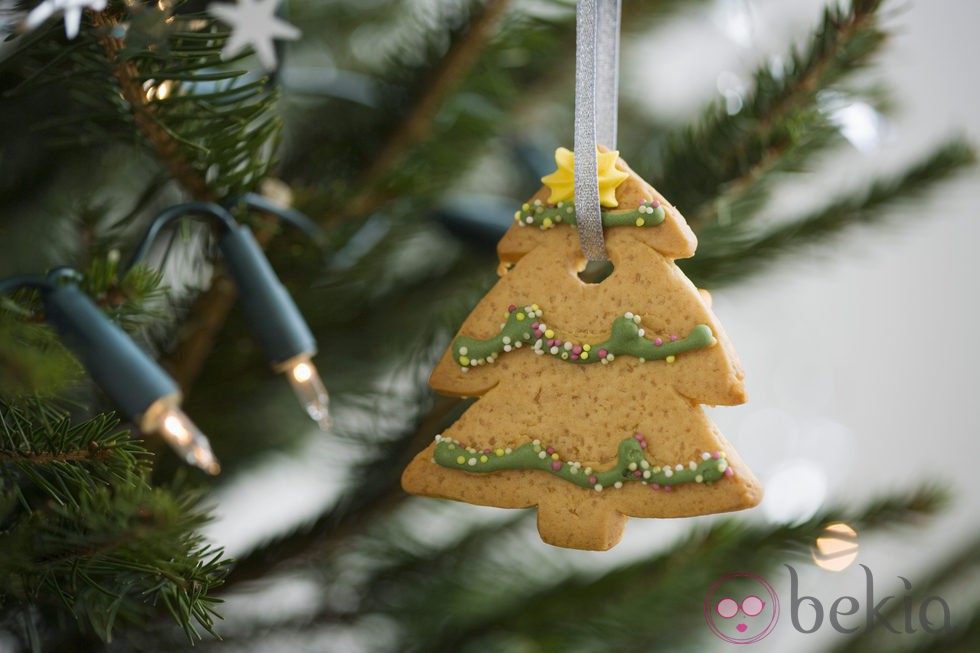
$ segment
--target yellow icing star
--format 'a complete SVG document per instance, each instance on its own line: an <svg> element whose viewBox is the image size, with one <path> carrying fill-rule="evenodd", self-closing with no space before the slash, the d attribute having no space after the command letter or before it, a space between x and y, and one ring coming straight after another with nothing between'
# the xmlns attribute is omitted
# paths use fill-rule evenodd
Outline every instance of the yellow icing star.
<svg viewBox="0 0 980 653"><path fill-rule="evenodd" d="M574 198L574 153L566 148L561 147L556 150L555 159L558 167L556 171L541 180L552 191L547 201L552 204ZM615 196L615 189L629 177L628 173L622 171L614 167L618 157L618 151L598 152L598 167L600 206L617 207L618 203Z"/></svg>

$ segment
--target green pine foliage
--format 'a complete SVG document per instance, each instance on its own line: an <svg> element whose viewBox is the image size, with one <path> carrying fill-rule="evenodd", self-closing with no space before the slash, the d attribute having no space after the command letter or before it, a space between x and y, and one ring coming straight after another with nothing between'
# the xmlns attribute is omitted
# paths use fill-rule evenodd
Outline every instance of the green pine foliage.
<svg viewBox="0 0 980 653"><path fill-rule="evenodd" d="M695 282L705 286L718 287L739 281L778 261L780 257L792 251L796 245L806 243L811 246L831 238L847 228L862 224L871 224L888 218L885 207L914 204L924 190L976 162L976 152L961 139L950 139L897 175L871 179L866 187L833 199L830 203L801 216L788 219L785 223L752 229L728 225L705 228L700 241L705 250L704 254L682 264L683 269Z"/></svg>
<svg viewBox="0 0 980 653"><path fill-rule="evenodd" d="M213 632L215 598L208 591L220 584L227 563L195 533L207 518L197 506L198 493L152 486L149 479L151 456L109 412L78 423L52 400L24 399L14 403L0 402L0 521L4 545L0 553L0 581L6 626L45 633L34 644L55 645L61 638L44 628L44 615L59 611L73 616L82 632L91 632L108 642L121 623L140 624L165 607L192 640L200 636L198 628Z"/></svg>
<svg viewBox="0 0 980 653"><path fill-rule="evenodd" d="M729 225L738 225L753 214L767 197L766 189L777 172L796 169L817 151L837 142L840 133L818 102L818 94L836 91L854 99L863 95L841 84L870 63L872 57L887 40L878 15L882 2L878 0L859 0L846 7L830 7L825 11L820 25L802 49L793 48L787 57L756 69L751 89L738 112L730 114L721 103L709 107L701 121L668 137L656 162L652 162L655 179L671 190L672 200L687 208L685 215L692 227L699 230L718 221L719 213ZM700 170L700 175L683 174L688 170Z"/></svg>
<svg viewBox="0 0 980 653"><path fill-rule="evenodd" d="M398 620L404 650L507 650L524 647L541 650L596 651L644 649L670 651L695 650L704 633L702 609L705 588L732 570L732 560L738 557L740 568L772 576L784 562L802 563L810 556L810 546L828 523L843 518L863 533L919 521L943 505L942 493L923 487L906 497L890 497L854 512L833 507L800 524L777 527L749 525L740 520L724 519L696 530L649 557L602 572L563 569L561 563L519 553L527 544L526 538L507 536L510 524L474 528L460 542L435 550L418 540L398 545L398 553L414 552L389 569L382 566L370 580L383 586L364 595L373 598L368 604ZM411 577L407 595L385 590L384 584L399 573ZM591 619L578 621L571 617L583 603L589 605ZM456 616L450 624L439 624L449 612ZM419 562L417 550L425 551L426 557ZM490 536L497 530L503 531L504 538ZM383 551L372 557L386 562ZM502 568L507 571L505 582L499 580ZM459 557L457 548L468 554Z"/></svg>
<svg viewBox="0 0 980 653"><path fill-rule="evenodd" d="M165 11L138 5L131 9L113 8L103 14L88 16L93 24L69 44L60 39L60 25L51 20L32 42L14 52L7 64L15 79L6 93L25 105L58 100L69 108L42 117L36 123L48 146L77 149L105 146L107 142L138 143L166 173L196 199L220 199L253 189L270 171L281 121L275 111L277 92L265 78L236 65L236 59L223 61L220 54L229 32L205 14ZM153 178L155 188L161 180Z"/></svg>
<svg viewBox="0 0 980 653"><path fill-rule="evenodd" d="M68 377L79 374L72 358L49 329L29 322L30 314L6 298L0 298L3 305L0 309L0 397L10 397L32 393L43 393L49 396L53 395L67 383Z"/></svg>
<svg viewBox="0 0 980 653"><path fill-rule="evenodd" d="M104 13L86 12L79 38L67 42L59 17L0 48L0 124L26 126L0 135L0 276L58 274L79 284L112 319L169 365L188 363L186 409L209 436L225 471L215 480L182 468L156 437L125 426L43 321L43 305L33 290L0 293L0 637L40 650L171 651L199 638L198 649L305 650L336 634L377 650L697 650L704 625L678 617L676 599L695 606L709 580L743 565L763 571L803 557L826 523L845 519L864 533L923 520L944 506L942 491L924 487L857 509L829 508L800 525L749 524L739 518L701 522L688 535L645 556L595 566L538 545L528 513L487 514L407 497L398 484L403 465L465 408L465 402L432 396L424 381L454 331L494 278L493 247L513 209L487 221L485 207L516 206L533 190L553 147L528 138L529 123L546 135L570 134L574 3L567 1L450 0L437 3L294 0L287 17L303 29L305 39L286 48L283 67L266 76L247 53L222 60L227 27L207 17L200 2L112 2ZM920 160L885 177L869 171L867 182L799 215L760 219L780 184L843 143L826 98L888 106L881 89L858 86L854 73L871 68L889 33L881 0L858 0L826 10L811 36L782 58L782 66L760 66L738 112L713 102L689 125L662 125L627 109L621 117L624 157L680 207L699 235L699 253L683 267L699 285L735 283L858 225L887 225L891 206L916 200L975 161L975 152L960 139L941 143ZM316 333L336 415L332 437L353 463L323 467L343 480L336 498L300 526L255 545L232 561L202 538L210 493L241 483L271 454L302 450L309 425L282 379L272 374L238 312L222 309L222 282L207 235L182 227L151 266L124 267L152 213L188 198L229 203L274 176L287 183L297 205L327 230L326 250L241 210L238 216L258 225L271 260ZM269 612L255 623L228 611L228 629L216 621L218 602L272 589L300 574L325 597L301 616ZM628 1L625 38L630 38L691 2ZM952 591L958 570L977 567L972 548L935 568L921 592ZM976 614L942 642L943 650L973 650L979 640ZM851 650L885 650L874 637L849 639ZM198 349L176 347L212 329L216 338ZM585 609L596 614L587 624L568 620ZM938 640L919 640L911 651L939 647Z"/></svg>

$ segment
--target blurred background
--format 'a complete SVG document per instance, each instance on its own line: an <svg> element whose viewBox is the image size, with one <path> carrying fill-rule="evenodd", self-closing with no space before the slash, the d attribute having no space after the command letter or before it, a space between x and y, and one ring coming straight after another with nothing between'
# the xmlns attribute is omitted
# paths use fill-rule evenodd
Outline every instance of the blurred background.
<svg viewBox="0 0 980 653"><path fill-rule="evenodd" d="M773 585L783 610L771 634L750 646L759 651L972 651L978 648L978 445L973 408L980 348L974 340L978 183L973 150L980 134L974 67L980 60L980 5L966 0L825 3L814 0L624 0L619 150L628 163L682 211L700 237L698 255L679 264L698 286L706 288L747 372L748 404L707 410L767 489L762 505L742 514L675 520L630 520L622 543L605 553L559 550L539 542L530 513L406 497L397 483L403 465L466 408L461 402L433 396L424 382L461 322L495 280L495 245L517 207L553 168L553 150L572 143L575 3L554 0L288 1L278 13L303 33L277 45L278 63L266 81L254 57L219 60L230 26L202 14L204 3L111 3L103 13L86 12L78 39L67 41L60 15L0 46L0 276L39 273L63 264L82 270L85 290L165 365L187 394L183 408L208 435L225 471L215 479L187 469L152 434L130 448L125 431L96 421L113 407L40 325L38 297L22 291L0 303L0 408L4 410L0 515L0 651L176 650L200 635L198 651L499 651L729 650L704 622L704 599L714 581L734 571L757 573ZM233 299L208 227L183 222L145 261L159 276L123 267L154 213L188 199L225 203L252 228L318 338L318 366L331 396L331 427L325 433L308 420L282 377L272 372ZM234 202L248 190L291 204L319 224L319 241ZM933 595L949 605L951 629L927 633L919 609ZM830 605L846 594L859 603L843 635L829 624ZM811 604L793 604L787 563L798 572L800 594L817 598L825 611L817 628ZM0 27L12 34L28 3L0 3ZM80 463L67 454L92 440L111 454ZM870 618L867 571L871 569L879 612L899 633ZM944 617L935 600L923 614L938 628ZM854 537L825 530L843 521Z"/></svg>

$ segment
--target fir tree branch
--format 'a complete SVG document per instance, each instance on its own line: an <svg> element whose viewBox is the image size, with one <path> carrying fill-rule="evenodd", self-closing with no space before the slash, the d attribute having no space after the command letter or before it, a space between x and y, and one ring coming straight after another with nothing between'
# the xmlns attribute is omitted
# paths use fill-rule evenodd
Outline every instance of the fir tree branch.
<svg viewBox="0 0 980 653"><path fill-rule="evenodd" d="M425 628L431 624L402 621L405 649L470 651L489 650L516 642L531 643L545 650L679 650L693 643L675 640L674 633L680 630L693 634L695 623L703 623L702 605L705 591L718 578L737 569L765 575L788 558L805 558L811 545L829 522L845 521L863 534L879 529L917 522L941 509L948 502L944 493L927 485L905 496L894 496L875 501L856 512L830 508L799 525L752 525L733 519L717 522L705 530L696 531L664 552L593 577L582 572L562 573L539 556L512 556L507 576L519 576L523 589L506 586L499 588L510 597L480 596L480 602L458 605L460 594L433 586L425 587L427 610L436 614L450 612L464 616L439 629ZM482 580L498 574L495 557L482 566L471 560L468 571L471 596ZM580 603L586 596L593 611L587 621L571 622L568 617ZM386 612L397 617L404 605L389 606ZM419 598L410 594L402 598L408 603ZM452 585L454 580L444 577L443 582Z"/></svg>
<svg viewBox="0 0 980 653"><path fill-rule="evenodd" d="M461 82L474 64L493 33L491 29L508 6L511 0L489 0L474 14L463 37L454 42L426 84L424 90L404 118L388 138L384 146L355 184L362 190L350 199L337 217L330 217L331 221L362 217L375 211L390 199L379 187L403 161L412 147L429 136L432 122L450 94Z"/></svg>
<svg viewBox="0 0 980 653"><path fill-rule="evenodd" d="M112 36L112 28L121 25L122 15L106 12L92 13L93 23L104 31L99 41L111 66L112 73L118 82L120 90L131 111L133 120L171 176L197 201L213 201L216 197L204 179L182 154L178 141L173 136L154 116L154 111L143 90L143 78L133 59L124 58L122 54L126 47L123 40Z"/></svg>
<svg viewBox="0 0 980 653"><path fill-rule="evenodd" d="M362 480L348 488L333 508L305 527L285 537L271 541L237 559L225 582L228 587L261 577L287 561L295 561L315 551L319 554L335 550L348 538L361 532L377 518L397 508L408 496L400 487L401 471L418 451L424 448L445 421L447 415L458 409L461 400L436 396L428 411L420 419L412 432L385 445L378 445L373 455L359 466L373 471L369 474L353 474L354 478ZM384 475L379 477L379 470L383 470Z"/></svg>
<svg viewBox="0 0 980 653"><path fill-rule="evenodd" d="M884 209L897 203L912 200L976 162L976 152L963 138L954 138L939 146L931 153L899 175L874 180L867 189L842 197L810 214L758 233L745 234L739 225L717 226L702 233L698 256L678 263L696 283L711 288L738 281L758 272L779 258L799 247L824 240L856 224L874 224L890 217Z"/></svg>
<svg viewBox="0 0 980 653"><path fill-rule="evenodd" d="M212 277L209 287L195 298L183 322L183 327L177 341L161 362L163 366L177 383L186 396L200 373L207 358L226 323L238 294L234 283L228 274L218 270Z"/></svg>
<svg viewBox="0 0 980 653"><path fill-rule="evenodd" d="M0 401L0 492L13 493L22 505L30 506L30 496L39 493L47 500L60 505L77 505L79 501L79 488L116 482L144 469L148 464L146 451L137 443L128 439L128 432L118 428L118 420L110 414L101 414L78 424L73 424L65 411L49 399L22 399L16 402Z"/></svg>
<svg viewBox="0 0 980 653"><path fill-rule="evenodd" d="M95 24L104 31L99 40L136 125L168 172L194 200L220 201L218 188L246 188L262 179L269 164L264 148L278 130L278 119L269 113L274 96L262 98L262 83L220 89L210 97L193 91L188 96L168 96L167 110L149 98L143 84L156 75L171 83L182 80L200 82L213 78L217 83L231 79L239 74L222 71L208 74L200 70L206 63L220 61L218 54L222 36L212 33L183 32L174 37L192 44L169 51L175 61L186 60L175 65L173 61L153 75L143 71L123 40L112 36L112 29L121 23L124 15L107 11L94 16ZM237 290L225 271L217 268L207 289L193 303L163 365L186 394L199 373L226 321L237 296ZM203 174L202 163L188 158L188 150L205 154L227 152L217 179L209 182ZM262 218L257 221L256 239L264 249L276 233L273 220ZM215 128L214 120L222 120L228 127ZM242 138L239 129L247 124L247 137ZM229 138L237 139L233 146L222 145ZM181 124L181 129L172 129L167 122ZM186 110L179 109L181 103L188 103Z"/></svg>
<svg viewBox="0 0 980 653"><path fill-rule="evenodd" d="M61 600L81 618L87 620L103 641L111 639L115 617L139 623L144 622L153 611L151 606L160 601L166 604L172 614L191 642L199 638L194 622L213 635L214 598L208 593L220 585L227 562L220 559L220 551L209 548L195 532L207 519L193 507L197 497L185 494L178 503L164 490L151 490L146 484L135 483L125 491L98 488L85 495L78 510L82 513L82 523L64 510L41 523L33 539L31 569L39 569L26 577L35 601Z"/></svg>
<svg viewBox="0 0 980 653"><path fill-rule="evenodd" d="M53 395L78 373L78 363L61 344L49 328L29 321L35 319L26 315L16 316L5 306L0 305L0 400L27 395Z"/></svg>
<svg viewBox="0 0 980 653"><path fill-rule="evenodd" d="M687 221L697 230L714 219L719 204L730 205L752 189L759 195L765 194L760 185L774 171L788 167L831 142L836 130L814 104L818 92L830 88L866 65L887 38L879 25L880 0L853 0L849 8L828 8L806 51L792 51L781 72L777 73L765 65L755 72L753 93L745 99L743 109L731 116L719 105L710 108L700 124L672 136L666 144L655 179L671 192L672 201L686 208Z"/></svg>
<svg viewBox="0 0 980 653"><path fill-rule="evenodd" d="M77 425L52 401L26 400L17 405L0 402L0 573L0 601L18 606L61 607L108 642L118 621L141 623L151 618L158 600L176 604L175 619L191 639L197 637L195 624L213 633L213 598L207 593L220 584L226 564L218 551L210 549L195 532L208 518L197 506L200 498L196 492L151 488L146 477L148 453L128 437L111 415L101 414Z"/></svg>
<svg viewBox="0 0 980 653"><path fill-rule="evenodd" d="M64 463L94 460L103 460L109 456L111 452L97 447L54 452L40 452L36 453L28 452L4 452L0 449L0 464L9 463L37 465L41 466L56 463Z"/></svg>
<svg viewBox="0 0 980 653"><path fill-rule="evenodd" d="M193 199L200 201L214 201L218 198L203 178L183 155L177 138L158 121L154 114L154 107L146 98L142 84L144 77L137 68L133 59L125 59L121 56L126 46L123 40L111 36L111 28L120 24L120 16L104 12L95 16L95 23L106 31L100 42L105 51L124 98L130 107L135 122L173 179L179 183ZM184 393L190 389L225 322L237 296L236 287L224 271L216 271L207 290L197 298L191 308L179 337L164 363ZM262 232L260 242L268 241L269 234Z"/></svg>

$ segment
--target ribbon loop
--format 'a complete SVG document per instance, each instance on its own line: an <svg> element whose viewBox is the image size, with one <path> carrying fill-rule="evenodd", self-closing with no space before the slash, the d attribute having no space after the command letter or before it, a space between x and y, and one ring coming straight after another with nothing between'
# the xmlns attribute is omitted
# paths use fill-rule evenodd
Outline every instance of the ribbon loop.
<svg viewBox="0 0 980 653"><path fill-rule="evenodd" d="M574 186L576 218L582 251L587 260L608 260L602 231L597 158L599 144L615 150L617 134L619 33L621 0L578 0L576 16L576 81L574 135Z"/></svg>

